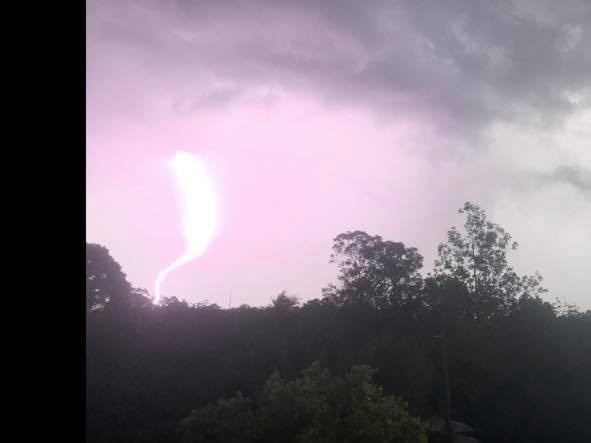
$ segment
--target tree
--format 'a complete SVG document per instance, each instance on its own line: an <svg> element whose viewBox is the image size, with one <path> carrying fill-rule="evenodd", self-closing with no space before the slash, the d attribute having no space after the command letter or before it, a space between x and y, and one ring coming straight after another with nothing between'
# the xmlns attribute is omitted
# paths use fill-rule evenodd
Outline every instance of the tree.
<svg viewBox="0 0 591 443"><path fill-rule="evenodd" d="M197 442L242 442L256 441L255 415L252 406L252 401L238 392L232 399L220 399L217 403L209 405L197 411L193 411L190 417L182 422L181 429L184 443Z"/></svg>
<svg viewBox="0 0 591 443"><path fill-rule="evenodd" d="M113 258L106 247L96 244L90 244L86 243L86 305L87 311L99 309L103 309L109 304L122 304L132 291L132 285L127 281L126 276L122 271L120 265Z"/></svg>
<svg viewBox="0 0 591 443"><path fill-rule="evenodd" d="M336 304L355 304L366 303L378 308L383 308L393 306L405 306L417 303L422 285L422 278L419 271L422 266L423 257L419 254L416 248L406 248L403 243L383 240L380 236L371 236L362 231L341 233L334 240L331 262L338 264L341 288L331 285L323 290L324 297Z"/></svg>
<svg viewBox="0 0 591 443"><path fill-rule="evenodd" d="M144 307L151 305L151 303L146 290L133 287L127 280L126 276L123 272L120 265L110 254L107 248L98 244L92 244L86 243L86 307L87 311L92 311L108 307L113 308Z"/></svg>
<svg viewBox="0 0 591 443"><path fill-rule="evenodd" d="M408 423L408 414L428 417L449 408L449 417L474 425L481 441L537 443L590 441L591 410L587 406L591 383L591 311L579 312L571 306L554 306L536 297L519 296L504 315L484 315L473 294L473 287L446 270L424 280L419 301L425 306L411 315L407 309L381 309L370 303L355 304L344 309L326 299L308 301L301 309L277 296L277 307L245 307L223 310L206 302L189 305L175 298L163 300L163 306L147 309L112 310L113 304L107 301L105 312L91 312L86 318L86 398L87 442L137 443L178 441L178 425L193 407L201 412L182 429L188 441L324 441L384 441L383 434L400 435L395 423ZM316 375L299 375L315 359L335 374L346 374L353 365L363 363L379 369L373 382L351 381L350 373L336 378L319 368ZM376 383L382 386L386 395L402 396L410 408L393 407L370 387ZM245 395L219 407L215 400L230 397L239 390ZM274 370L280 370L283 378L277 376L261 392L261 388ZM139 299L147 300L140 290L132 289Z"/></svg>
<svg viewBox="0 0 591 443"><path fill-rule="evenodd" d="M315 362L294 381L284 381L276 372L268 379L256 401L244 397L239 393L229 400L220 400L215 404L193 412L182 423L182 432L185 443L238 441L247 442L336 442L427 442L426 425L408 414L406 404L394 397L383 395L381 387L372 383L373 370L366 366L354 366L345 376L335 376Z"/></svg>
<svg viewBox="0 0 591 443"><path fill-rule="evenodd" d="M537 297L545 291L541 286L542 277L538 274L531 276L519 276L509 264L507 258L507 252L517 249L517 243L513 241L511 235L498 225L488 220L484 211L478 205L468 202L458 212L465 215L464 234L453 227L448 231L448 242L438 245L438 258L435 262L434 272L436 277L450 277L464 284L473 300L475 316L487 318L498 313L507 313L515 304L519 298Z"/></svg>
<svg viewBox="0 0 591 443"><path fill-rule="evenodd" d="M279 310L283 311L287 311L295 308L299 305L299 301L297 297L293 296L289 296L286 291L282 291L278 296L272 299L272 304L273 308Z"/></svg>
<svg viewBox="0 0 591 443"><path fill-rule="evenodd" d="M177 297L173 296L171 297L163 297L160 303L162 307L165 307L173 309L189 309L189 305L186 300L179 300Z"/></svg>

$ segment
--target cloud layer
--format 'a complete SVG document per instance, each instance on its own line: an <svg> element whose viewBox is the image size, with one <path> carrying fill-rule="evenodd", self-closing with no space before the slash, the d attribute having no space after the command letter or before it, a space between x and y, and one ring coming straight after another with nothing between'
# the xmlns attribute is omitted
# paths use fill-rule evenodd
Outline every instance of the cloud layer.
<svg viewBox="0 0 591 443"><path fill-rule="evenodd" d="M463 1L426 2L418 1L326 1L276 1L92 2L89 11L89 31L120 46L122 41L145 63L155 68L169 65L175 88L182 87L182 96L176 96L175 109L192 109L223 104L252 89L280 87L313 93L330 102L355 102L398 116L422 115L446 129L463 134L489 124L492 120L521 121L533 124L555 123L570 112L588 106L590 97L591 48L588 43L591 19L591 5L584 0L559 2Z"/></svg>

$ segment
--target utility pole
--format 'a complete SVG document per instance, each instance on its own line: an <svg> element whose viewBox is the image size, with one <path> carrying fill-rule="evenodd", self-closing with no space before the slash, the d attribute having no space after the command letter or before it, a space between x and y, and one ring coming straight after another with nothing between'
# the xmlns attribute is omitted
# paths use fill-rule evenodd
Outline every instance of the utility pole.
<svg viewBox="0 0 591 443"><path fill-rule="evenodd" d="M440 335L432 337L441 340L443 375L443 380L445 388L445 405L444 409L445 433L447 443L451 443L455 440L451 426L451 401L448 362L447 347L446 316L447 306L445 300L444 293L445 289L440 288L440 298L439 303L441 318Z"/></svg>
<svg viewBox="0 0 591 443"><path fill-rule="evenodd" d="M451 407L449 375L448 363L447 348L446 323L446 307L445 303L442 303L441 330L441 338L443 357L443 367L445 390L445 430L448 443L452 443L454 439L451 427L451 413L450 411Z"/></svg>

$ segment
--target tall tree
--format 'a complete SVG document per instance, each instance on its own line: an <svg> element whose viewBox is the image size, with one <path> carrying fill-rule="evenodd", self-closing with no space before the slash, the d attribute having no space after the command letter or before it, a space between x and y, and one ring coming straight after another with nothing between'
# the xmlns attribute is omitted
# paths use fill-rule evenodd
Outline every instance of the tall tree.
<svg viewBox="0 0 591 443"><path fill-rule="evenodd" d="M323 289L324 297L336 304L355 304L366 303L378 308L409 305L417 302L422 285L422 278L419 271L422 266L423 257L419 254L416 248L406 248L403 243L383 240L381 236L372 236L362 231L341 233L334 240L331 262L338 264L341 287L331 285L327 288Z"/></svg>
<svg viewBox="0 0 591 443"><path fill-rule="evenodd" d="M520 298L536 297L545 291L541 286L542 277L538 274L531 276L519 276L510 265L507 259L508 252L517 249L518 244L512 240L512 236L497 224L489 221L484 211L476 204L466 202L458 212L465 215L464 234L453 227L448 231L448 242L438 245L438 258L435 262L434 276L447 276L462 282L468 290L474 303L475 315L487 317L499 313L507 312Z"/></svg>

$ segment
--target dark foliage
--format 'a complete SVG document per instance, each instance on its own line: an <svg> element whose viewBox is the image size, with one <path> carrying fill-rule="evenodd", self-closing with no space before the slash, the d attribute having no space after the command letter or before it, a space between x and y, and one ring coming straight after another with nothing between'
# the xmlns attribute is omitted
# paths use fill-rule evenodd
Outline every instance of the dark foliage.
<svg viewBox="0 0 591 443"><path fill-rule="evenodd" d="M152 305L144 292L133 288L105 248L87 244L87 312L86 352L87 442L178 442L181 438L180 423L192 413L223 398L232 399L239 390L244 397L232 407L244 407L245 398L256 399L271 374L278 371L285 380L295 380L314 360L337 376L344 376L356 365L368 365L377 369L374 379L388 395L400 396L408 405L409 414L427 419L433 415L443 415L445 394L442 359L441 321L445 318L445 340L448 357L452 418L473 425L481 442L591 442L591 311L581 313L571 307L567 309L542 301L539 277L519 277L509 265L507 255L514 247L505 231L488 220L478 206L467 204L463 210L468 215L465 235L452 228L448 242L440 247L440 258L433 274L424 278L418 273L423 260L415 249L360 232L342 234L335 239L334 258L339 265L341 284L326 291L326 297L302 304L283 292L266 308L240 307L224 311L215 305L191 305L172 297L159 306Z"/></svg>
<svg viewBox="0 0 591 443"><path fill-rule="evenodd" d="M224 399L193 412L181 425L183 443L209 443L234 441L264 443L282 442L287 443L351 443L355 442L380 443L426 443L428 425L408 414L406 405L401 399L384 395L381 387L372 382L373 370L367 366L354 366L345 376L335 376L315 362L293 381L285 381L276 373L269 377L254 401L239 393L228 400Z"/></svg>

